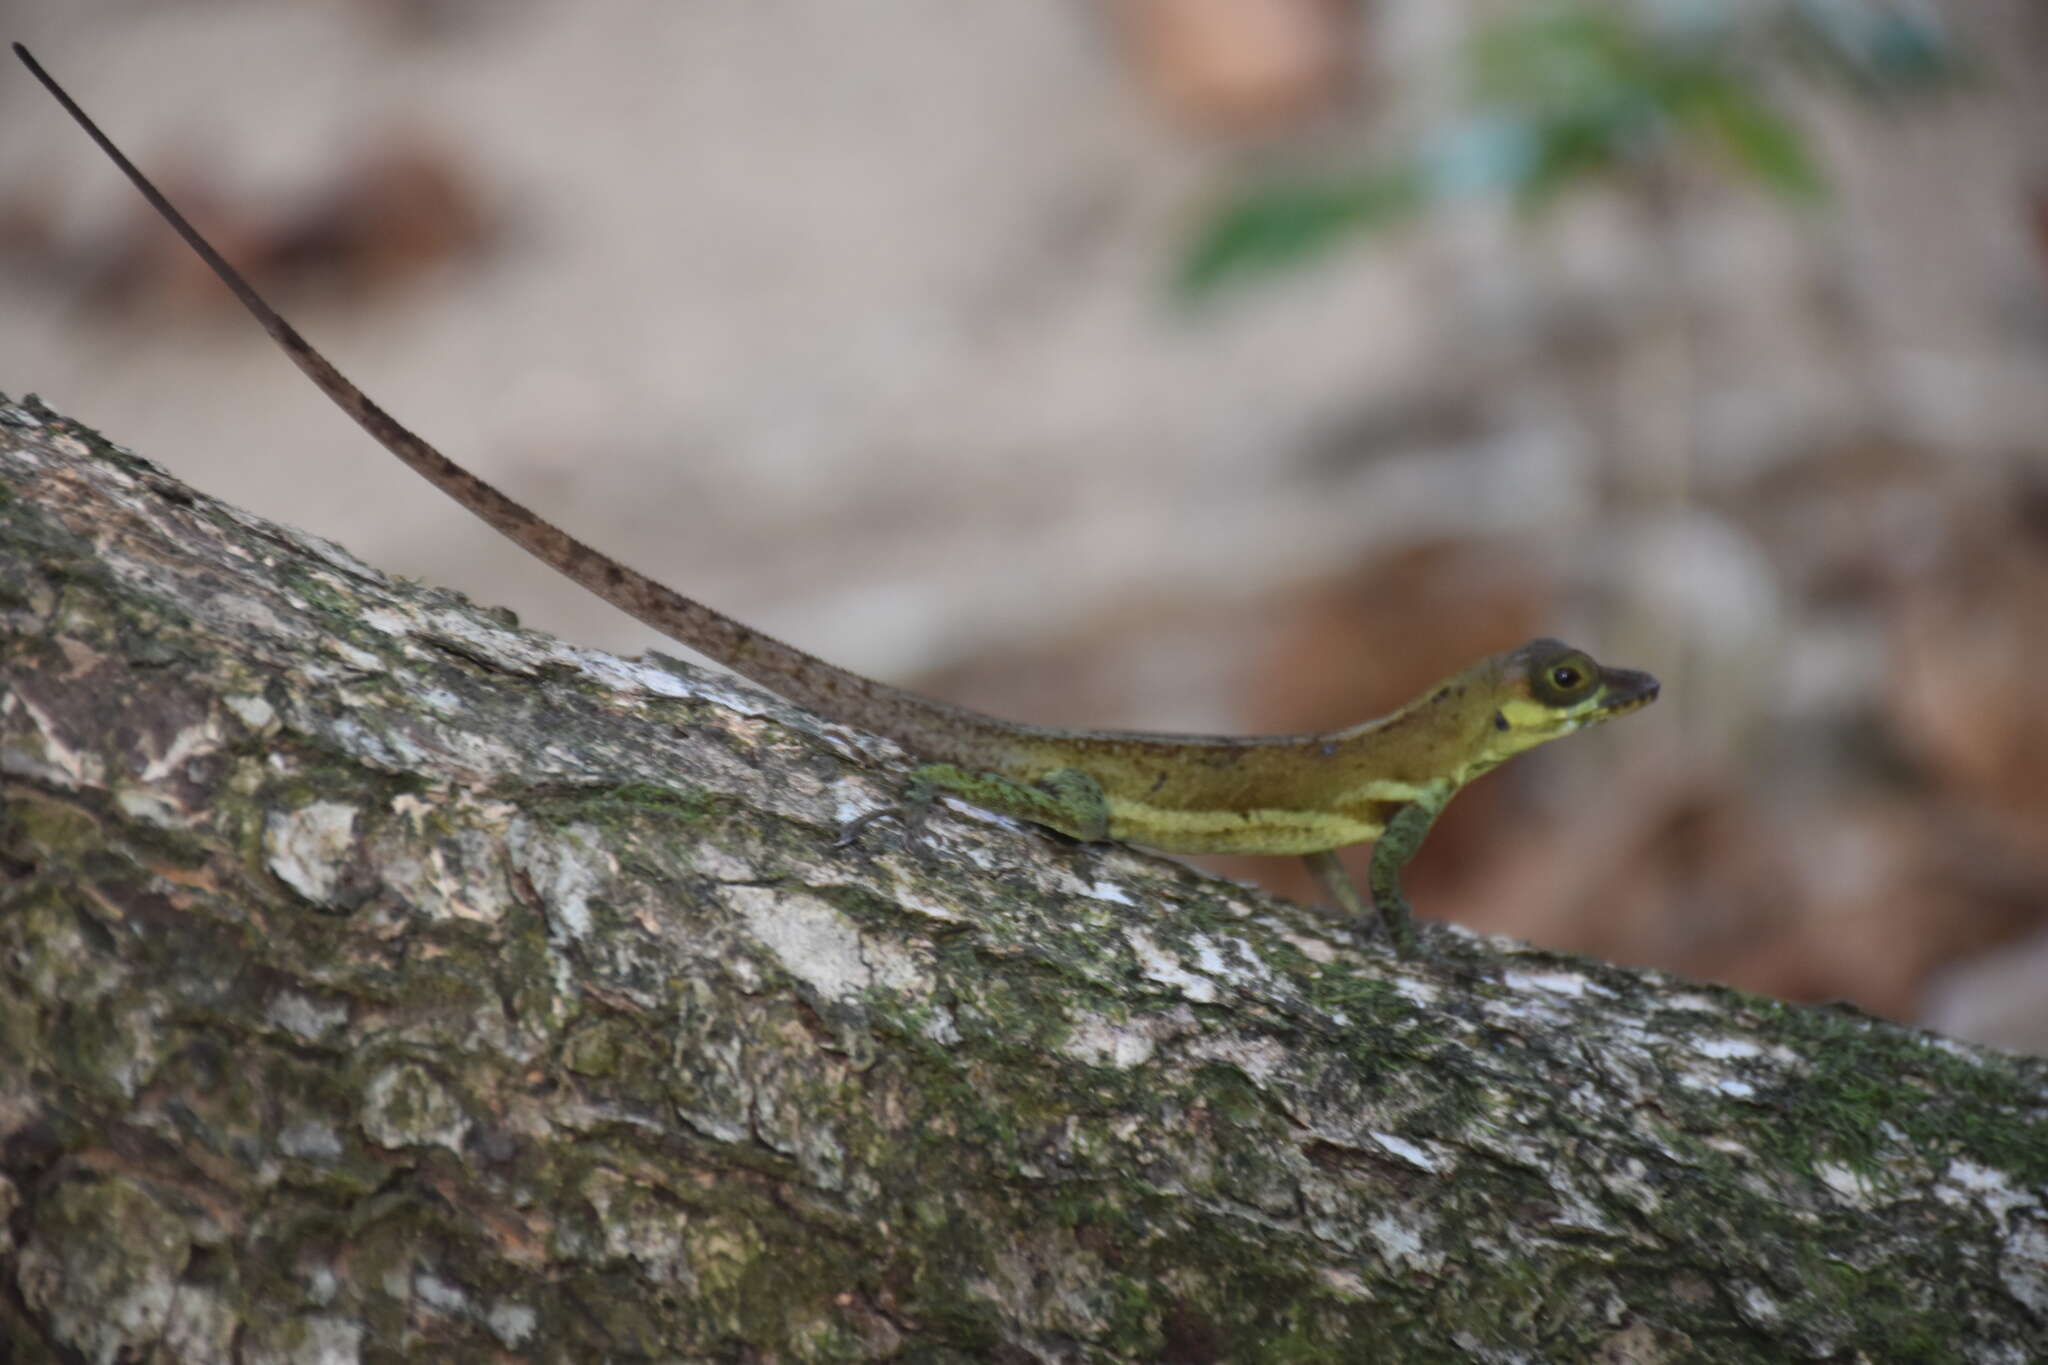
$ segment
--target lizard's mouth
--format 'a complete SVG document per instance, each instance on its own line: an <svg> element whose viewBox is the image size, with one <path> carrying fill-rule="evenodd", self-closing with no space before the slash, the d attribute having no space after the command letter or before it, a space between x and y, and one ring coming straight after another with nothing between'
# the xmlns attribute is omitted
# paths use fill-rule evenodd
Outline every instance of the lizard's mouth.
<svg viewBox="0 0 2048 1365"><path fill-rule="evenodd" d="M1603 692L1598 711L1603 719L1623 715L1648 705L1658 697L1662 686L1655 677L1645 672L1625 669L1602 669Z"/></svg>

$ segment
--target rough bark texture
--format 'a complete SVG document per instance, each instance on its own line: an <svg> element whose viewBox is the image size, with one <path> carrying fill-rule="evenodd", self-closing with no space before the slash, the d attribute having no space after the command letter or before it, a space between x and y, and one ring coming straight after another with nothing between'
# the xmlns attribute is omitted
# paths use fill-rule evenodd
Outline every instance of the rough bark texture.
<svg viewBox="0 0 2048 1365"><path fill-rule="evenodd" d="M890 798L898 756L729 683L564 646L445 593L389 580L337 550L216 503L32 404L0 401L0 759L0 1332L12 1361L776 1360L2030 1361L2048 1349L2048 1069L1839 1011L1803 1009L1497 942L1443 934L1434 964L1399 965L1303 911L1123 850L1082 848L950 810L910 846L887 824L836 850L841 822Z"/></svg>

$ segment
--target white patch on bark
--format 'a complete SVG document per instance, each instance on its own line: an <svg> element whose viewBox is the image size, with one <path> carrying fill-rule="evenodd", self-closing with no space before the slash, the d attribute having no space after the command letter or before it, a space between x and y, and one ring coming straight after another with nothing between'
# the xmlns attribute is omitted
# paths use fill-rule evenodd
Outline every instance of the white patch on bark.
<svg viewBox="0 0 2048 1365"><path fill-rule="evenodd" d="M1188 999L1201 1003L1214 1003L1220 996L1216 983L1181 966L1177 957L1140 930L1126 927L1122 933L1138 959L1142 973L1148 979L1177 990Z"/></svg>
<svg viewBox="0 0 2048 1365"><path fill-rule="evenodd" d="M721 893L757 939L789 973L829 999L847 998L874 986L923 994L930 990L930 977L915 956L890 941L862 935L852 921L829 903L812 896L755 886L728 886Z"/></svg>
<svg viewBox="0 0 2048 1365"><path fill-rule="evenodd" d="M0 703L0 716L18 707L30 717L40 741L37 750L11 744L0 750L0 772L30 778L68 789L97 788L106 786L105 766L98 756L71 748L57 737L56 729L48 715L24 699L18 691L11 691Z"/></svg>
<svg viewBox="0 0 2048 1365"><path fill-rule="evenodd" d="M115 803L123 813L143 822L167 829L189 827L190 818L186 811L157 792L146 788L125 786L115 794Z"/></svg>
<svg viewBox="0 0 2048 1365"><path fill-rule="evenodd" d="M393 1149L411 1146L439 1145L459 1153L472 1125L455 1098L422 1065L407 1063L385 1069L367 1083L359 1122L366 1135L380 1146Z"/></svg>
<svg viewBox="0 0 2048 1365"><path fill-rule="evenodd" d="M380 840L374 856L384 884L426 918L493 924L503 921L515 902L502 871L500 842L488 830L508 823L514 812L508 804L456 797L437 805L410 794L400 794L391 803L391 811L404 822L403 831L393 828L390 839ZM420 839L431 817L460 822L454 831L430 842ZM482 829L468 822L480 821Z"/></svg>
<svg viewBox="0 0 2048 1365"><path fill-rule="evenodd" d="M468 709L462 699L454 693L440 687L431 687L419 691L414 694L420 705L440 717L449 718L463 714Z"/></svg>
<svg viewBox="0 0 2048 1365"><path fill-rule="evenodd" d="M354 670L361 673L380 674L386 671L385 661L381 657L339 639L330 638L323 642L327 650Z"/></svg>
<svg viewBox="0 0 2048 1365"><path fill-rule="evenodd" d="M2000 1258L1999 1281L2013 1298L2027 1307L2038 1317L2048 1317L2048 1227L2030 1221L2019 1229L2008 1241Z"/></svg>
<svg viewBox="0 0 2048 1365"><path fill-rule="evenodd" d="M1195 1038L1186 1048L1189 1059L1216 1062L1231 1066L1262 1089L1273 1077L1285 1072L1291 1059L1287 1048L1279 1040L1267 1037L1221 1035ZM1191 1015L1183 1009L1178 1011L1184 1028L1194 1024Z"/></svg>
<svg viewBox="0 0 2048 1365"><path fill-rule="evenodd" d="M517 1348L530 1338L538 1327L538 1314L527 1305L502 1300L492 1306L485 1315L485 1325L508 1348Z"/></svg>
<svg viewBox="0 0 2048 1365"><path fill-rule="evenodd" d="M1103 880L1096 880L1088 885L1086 894L1095 899L1119 905L1136 908L1138 902L1119 884Z"/></svg>
<svg viewBox="0 0 2048 1365"><path fill-rule="evenodd" d="M626 659L598 651L582 651L576 656L580 670L616 693L639 692L672 699L692 699L698 696L698 689L692 686L692 680L671 670L642 660Z"/></svg>
<svg viewBox="0 0 2048 1365"><path fill-rule="evenodd" d="M1783 1323L1783 1307L1759 1285L1748 1284L1738 1287L1735 1298L1739 1315L1747 1321L1761 1328L1775 1329Z"/></svg>
<svg viewBox="0 0 2048 1365"><path fill-rule="evenodd" d="M536 676L545 664L558 661L578 662L565 647L549 648L554 643L543 637L528 636L490 623L470 613L456 610L437 610L426 613L412 633L436 636L458 645L463 652L504 672L519 676Z"/></svg>
<svg viewBox="0 0 2048 1365"><path fill-rule="evenodd" d="M1443 1169L1441 1161L1423 1147L1391 1133L1374 1130L1368 1135L1388 1153L1425 1172L1435 1174Z"/></svg>
<svg viewBox="0 0 2048 1365"><path fill-rule="evenodd" d="M354 844L357 812L353 806L331 802L315 802L292 812L272 812L266 821L265 842L268 864L272 871L307 900L319 905L330 904L341 877L344 861Z"/></svg>
<svg viewBox="0 0 2048 1365"><path fill-rule="evenodd" d="M231 624L244 627L256 633L284 640L297 641L306 639L307 631L303 620L288 623L265 603L253 597L233 594L218 594L206 600L204 607L207 613Z"/></svg>
<svg viewBox="0 0 2048 1365"><path fill-rule="evenodd" d="M234 1360L233 1340L239 1325L238 1313L221 1294L199 1285L181 1282L176 1289L163 1335L154 1358L179 1362L183 1365L231 1365Z"/></svg>
<svg viewBox="0 0 2048 1365"><path fill-rule="evenodd" d="M1441 1269L1446 1259L1442 1253L1427 1250L1422 1230L1386 1216L1377 1216L1367 1223L1366 1230L1387 1262L1397 1268L1431 1274Z"/></svg>
<svg viewBox="0 0 2048 1365"><path fill-rule="evenodd" d="M98 1365L146 1357L168 1327L179 1277L190 1255L190 1242L183 1220L131 1180L116 1176L102 1183L66 1182L46 1196L18 1262L16 1285L30 1311L44 1316L56 1341Z"/></svg>
<svg viewBox="0 0 2048 1365"><path fill-rule="evenodd" d="M363 624L388 636L404 638L412 632L414 621L410 615L394 608L378 606L363 610L358 618Z"/></svg>
<svg viewBox="0 0 2048 1365"><path fill-rule="evenodd" d="M302 1120L286 1126L279 1134L278 1147L282 1153L294 1159L324 1163L339 1159L343 1150L339 1136L329 1124L312 1120Z"/></svg>
<svg viewBox="0 0 2048 1365"><path fill-rule="evenodd" d="M1870 1207L1879 1191L1871 1180L1863 1174L1839 1163L1823 1162L1816 1165L1815 1173L1824 1184L1845 1202L1862 1207Z"/></svg>
<svg viewBox="0 0 2048 1365"><path fill-rule="evenodd" d="M1612 993L1599 986L1581 973L1558 971L1537 971L1510 969L1503 974L1503 982L1512 990L1535 991L1577 999L1591 995L1611 997Z"/></svg>
<svg viewBox="0 0 2048 1365"><path fill-rule="evenodd" d="M265 1012L269 1020L305 1042L316 1042L347 1022L347 1010L339 1006L320 1004L296 992L285 991L273 998Z"/></svg>
<svg viewBox="0 0 2048 1365"><path fill-rule="evenodd" d="M357 1365L361 1358L362 1327L357 1323L334 1317L323 1316L292 1319L262 1332L243 1344L241 1359L244 1365Z"/></svg>
<svg viewBox="0 0 2048 1365"><path fill-rule="evenodd" d="M219 728L211 717L204 721L187 727L175 735L160 756L147 764L142 770L140 776L144 782L160 782L192 757L219 749L222 737Z"/></svg>
<svg viewBox="0 0 2048 1365"><path fill-rule="evenodd" d="M1414 978L1404 976L1395 979L1393 983L1397 993L1412 1004L1425 1008L1434 1008L1441 1000L1443 992L1433 984Z"/></svg>
<svg viewBox="0 0 2048 1365"><path fill-rule="evenodd" d="M2007 1226L2015 1209L2039 1207L2041 1200L2037 1194L2015 1188L2006 1173L1968 1160L1956 1159L1951 1161L1934 1189L1936 1197L1952 1207L1974 1203L1991 1214L2001 1230Z"/></svg>
<svg viewBox="0 0 2048 1365"><path fill-rule="evenodd" d="M1089 1014L1077 1021L1058 1048L1062 1054L1083 1064L1127 1069L1148 1062L1156 1052L1156 1043L1142 1023L1135 1021L1120 1023L1098 1014Z"/></svg>
<svg viewBox="0 0 2048 1365"><path fill-rule="evenodd" d="M1293 932L1285 926L1268 921L1268 927L1287 943L1311 961L1319 965L1325 965L1335 960L1337 954L1333 945L1323 939Z"/></svg>
<svg viewBox="0 0 2048 1365"><path fill-rule="evenodd" d="M1693 1047L1701 1056L1718 1060L1747 1060L1763 1056L1763 1049L1754 1043L1746 1040L1730 1037L1703 1037L1694 1039Z"/></svg>
<svg viewBox="0 0 2048 1365"><path fill-rule="evenodd" d="M587 937L593 924L589 903L615 869L600 832L584 824L549 830L525 819L515 821L508 832L508 848L514 868L527 878L540 898L552 930L559 939L574 941Z"/></svg>
<svg viewBox="0 0 2048 1365"><path fill-rule="evenodd" d="M460 1287L430 1272L420 1271L414 1275L413 1292L418 1299L437 1311L450 1315L467 1315L470 1306L468 1296Z"/></svg>
<svg viewBox="0 0 2048 1365"><path fill-rule="evenodd" d="M222 698L224 706L251 731L260 734L268 733L276 726L278 718L275 710L262 696L254 694L233 694Z"/></svg>
<svg viewBox="0 0 2048 1365"><path fill-rule="evenodd" d="M957 907L927 898L909 890L912 883L903 879L892 879L888 894L892 902L898 909L917 914L944 923L963 923L968 919Z"/></svg>
<svg viewBox="0 0 2048 1365"><path fill-rule="evenodd" d="M1197 1003L1211 1003L1221 998L1220 983L1238 990L1262 990L1271 983L1271 973L1241 939L1220 940L1198 933L1189 937L1189 946L1196 960L1191 967L1183 964L1178 955L1141 930L1126 926L1122 931L1147 978L1176 989Z"/></svg>

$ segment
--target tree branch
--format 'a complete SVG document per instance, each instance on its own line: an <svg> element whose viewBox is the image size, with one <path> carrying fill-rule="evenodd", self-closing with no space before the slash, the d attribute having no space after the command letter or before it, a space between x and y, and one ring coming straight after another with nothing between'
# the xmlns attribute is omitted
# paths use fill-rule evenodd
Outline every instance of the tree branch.
<svg viewBox="0 0 2048 1365"><path fill-rule="evenodd" d="M621 660L538 636L450 594L388 579L337 549L210 500L39 406L0 402L0 1333L21 1360L638 1360L2027 1360L2048 1343L2048 1068L1833 1010L1802 1009L1510 944L1442 934L1433 963L1398 963L1311 913L1125 850L1080 847L952 809L913 843L878 825L850 850L832 846L846 819L891 800L903 768L894 750L687 667Z"/></svg>

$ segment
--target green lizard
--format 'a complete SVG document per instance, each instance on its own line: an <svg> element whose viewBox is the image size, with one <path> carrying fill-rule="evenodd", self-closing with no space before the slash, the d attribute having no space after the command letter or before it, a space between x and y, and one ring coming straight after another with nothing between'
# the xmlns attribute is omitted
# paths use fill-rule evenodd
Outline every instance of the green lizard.
<svg viewBox="0 0 2048 1365"><path fill-rule="evenodd" d="M1057 729L1009 722L882 684L778 641L629 568L572 536L448 459L381 409L300 336L193 227L17 42L15 53L323 393L404 463L540 560L641 621L821 715L888 737L929 762L913 771L911 807L919 810L940 792L1087 841L1111 839L1167 852L1303 855L1326 892L1370 934L1378 907L1400 952L1411 951L1415 931L1398 876L1448 801L1470 780L1526 749L1644 706L1657 696L1659 683L1645 672L1603 667L1583 652L1547 638L1486 658L1388 715L1323 735L1221 737ZM1374 906L1364 903L1334 850L1373 841L1368 881Z"/></svg>

